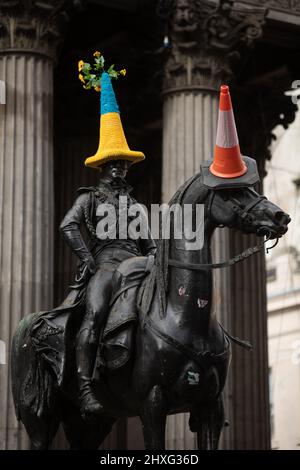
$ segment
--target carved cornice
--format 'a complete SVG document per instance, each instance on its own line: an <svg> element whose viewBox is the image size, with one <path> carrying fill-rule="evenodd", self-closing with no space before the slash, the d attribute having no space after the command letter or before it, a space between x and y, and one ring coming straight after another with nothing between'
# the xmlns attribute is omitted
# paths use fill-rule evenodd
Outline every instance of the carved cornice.
<svg viewBox="0 0 300 470"><path fill-rule="evenodd" d="M53 59L56 55L57 49L62 39L66 23L68 19L68 13L74 2L70 0L2 0L0 3L0 52L3 53L8 51L23 52L27 52L44 55Z"/></svg>
<svg viewBox="0 0 300 470"><path fill-rule="evenodd" d="M170 42L169 47L166 51L167 57L165 68L164 87L165 92L176 89L191 88L197 88L218 89L219 85L224 79L228 80L232 74L232 65L240 56L243 49L248 48L262 35L262 29L267 11L263 8L235 6L233 0L220 0L218 5L208 0L160 0L158 14L165 19L167 27L167 33Z"/></svg>
<svg viewBox="0 0 300 470"><path fill-rule="evenodd" d="M289 13L293 13L300 14L300 4L299 0L241 0L243 4L244 3L257 5L266 7L267 8L273 9L286 12Z"/></svg>

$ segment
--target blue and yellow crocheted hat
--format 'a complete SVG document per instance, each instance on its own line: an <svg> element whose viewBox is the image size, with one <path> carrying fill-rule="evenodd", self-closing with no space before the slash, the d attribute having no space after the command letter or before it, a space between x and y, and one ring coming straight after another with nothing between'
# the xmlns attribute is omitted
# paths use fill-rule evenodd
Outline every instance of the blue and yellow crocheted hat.
<svg viewBox="0 0 300 470"><path fill-rule="evenodd" d="M120 112L109 74L104 71L101 77L100 110L100 137L98 150L94 156L88 157L85 161L85 166L96 168L111 160L125 160L136 163L144 159L145 155L139 151L133 151L129 149L124 132L120 116Z"/></svg>

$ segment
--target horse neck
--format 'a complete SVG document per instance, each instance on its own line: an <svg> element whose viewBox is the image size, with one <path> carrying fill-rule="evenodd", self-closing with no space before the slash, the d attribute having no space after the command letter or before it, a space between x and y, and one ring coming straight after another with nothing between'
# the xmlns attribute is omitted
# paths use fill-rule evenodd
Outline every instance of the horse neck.
<svg viewBox="0 0 300 470"><path fill-rule="evenodd" d="M182 325L187 324L190 328L193 324L204 331L209 328L212 312L212 294L213 286L211 270L192 270L169 267L168 296L168 302L167 315L176 315L176 322ZM211 253L210 244L212 235L215 227L209 217L210 193L202 189L198 181L191 185L182 200L181 204L193 204L193 214L196 209L196 204L204 204L204 242L201 249L192 250L186 249L186 242L183 235L181 240L170 239L170 249L169 254L170 258L186 263L206 264L211 263Z"/></svg>

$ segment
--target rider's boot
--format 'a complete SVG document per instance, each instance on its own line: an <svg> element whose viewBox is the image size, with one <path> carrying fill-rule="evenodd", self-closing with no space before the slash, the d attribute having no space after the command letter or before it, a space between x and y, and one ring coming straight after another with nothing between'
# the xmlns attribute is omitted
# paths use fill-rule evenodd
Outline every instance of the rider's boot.
<svg viewBox="0 0 300 470"><path fill-rule="evenodd" d="M101 413L103 409L103 405L97 400L92 390L92 377L97 346L95 335L91 330L87 329L80 330L76 351L76 358L78 370L79 397L80 403L80 412L83 418L88 418L89 416Z"/></svg>

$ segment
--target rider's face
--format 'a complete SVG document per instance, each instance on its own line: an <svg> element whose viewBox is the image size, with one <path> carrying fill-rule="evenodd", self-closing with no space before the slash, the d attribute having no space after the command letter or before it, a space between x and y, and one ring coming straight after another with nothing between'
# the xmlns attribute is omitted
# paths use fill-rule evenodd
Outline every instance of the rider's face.
<svg viewBox="0 0 300 470"><path fill-rule="evenodd" d="M108 162L104 164L101 168L101 176L103 177L107 177L111 179L120 178L125 178L130 164L128 161L124 160L116 160L114 161Z"/></svg>

